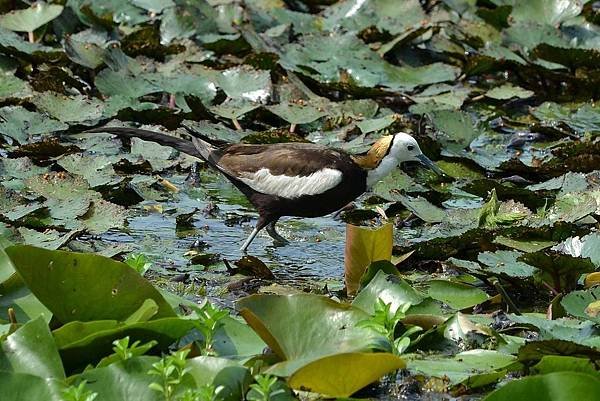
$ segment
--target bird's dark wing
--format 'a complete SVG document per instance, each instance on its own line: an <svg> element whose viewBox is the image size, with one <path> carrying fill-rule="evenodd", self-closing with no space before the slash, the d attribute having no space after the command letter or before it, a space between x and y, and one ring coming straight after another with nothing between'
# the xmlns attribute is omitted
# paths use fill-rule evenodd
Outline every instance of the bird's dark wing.
<svg viewBox="0 0 600 401"><path fill-rule="evenodd" d="M253 173L261 169L268 169L272 175L301 176L307 176L326 168L342 170L354 165L349 155L342 151L328 148L321 145L306 143L283 143L279 144L260 145L240 144L235 144L214 152L211 156L217 165L222 169L234 175L245 173Z"/></svg>
<svg viewBox="0 0 600 401"><path fill-rule="evenodd" d="M346 153L314 144L294 143L258 145L237 144L211 153L209 161L213 163L232 180L240 182L257 192L289 199L321 194L339 185L344 178L345 172L354 169L360 169Z"/></svg>

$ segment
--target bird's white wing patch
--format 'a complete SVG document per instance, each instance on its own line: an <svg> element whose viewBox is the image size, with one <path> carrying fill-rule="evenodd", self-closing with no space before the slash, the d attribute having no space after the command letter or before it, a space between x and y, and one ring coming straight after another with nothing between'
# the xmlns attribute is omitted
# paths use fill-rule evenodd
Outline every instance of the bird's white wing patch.
<svg viewBox="0 0 600 401"><path fill-rule="evenodd" d="M236 177L254 190L266 194L279 196L285 198L292 199L307 195L316 195L324 192L338 185L342 180L342 174L339 170L328 168L324 168L306 176L298 176L276 175L271 174L270 170L266 168L262 168L253 173L247 173L242 177Z"/></svg>

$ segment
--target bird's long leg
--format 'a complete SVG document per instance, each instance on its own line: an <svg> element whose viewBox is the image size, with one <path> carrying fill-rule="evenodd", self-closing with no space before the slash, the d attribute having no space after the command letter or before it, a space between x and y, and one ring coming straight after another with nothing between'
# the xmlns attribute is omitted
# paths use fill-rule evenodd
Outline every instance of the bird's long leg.
<svg viewBox="0 0 600 401"><path fill-rule="evenodd" d="M266 227L267 232L274 240L277 244L284 245L289 243L289 241L285 238L280 235L276 230L276 221L271 221Z"/></svg>
<svg viewBox="0 0 600 401"><path fill-rule="evenodd" d="M260 230L261 230L271 222L261 216L258 221L255 227L240 249L240 251L246 253L248 247L254 239Z"/></svg>

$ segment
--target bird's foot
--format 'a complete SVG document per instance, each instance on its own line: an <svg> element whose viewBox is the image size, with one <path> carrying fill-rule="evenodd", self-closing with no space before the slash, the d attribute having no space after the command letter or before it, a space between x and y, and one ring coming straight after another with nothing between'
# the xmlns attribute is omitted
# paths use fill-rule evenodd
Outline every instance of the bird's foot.
<svg viewBox="0 0 600 401"><path fill-rule="evenodd" d="M290 241L283 237L276 231L275 226L274 224L271 224L266 227L267 232L271 237L274 241L274 245L277 246L284 246L290 243Z"/></svg>

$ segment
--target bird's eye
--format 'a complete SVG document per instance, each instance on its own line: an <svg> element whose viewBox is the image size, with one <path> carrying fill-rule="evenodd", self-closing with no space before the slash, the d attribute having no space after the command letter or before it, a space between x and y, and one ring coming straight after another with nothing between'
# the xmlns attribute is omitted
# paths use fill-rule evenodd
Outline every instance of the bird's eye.
<svg viewBox="0 0 600 401"><path fill-rule="evenodd" d="M407 148L408 151L413 151L415 148L415 146L413 145L408 145Z"/></svg>

